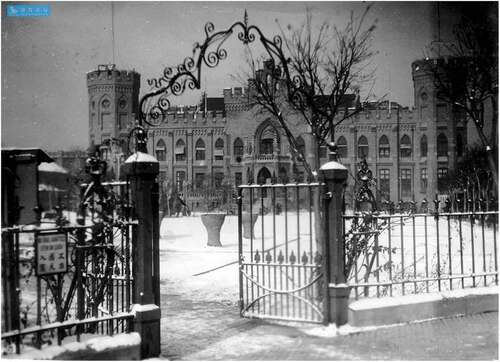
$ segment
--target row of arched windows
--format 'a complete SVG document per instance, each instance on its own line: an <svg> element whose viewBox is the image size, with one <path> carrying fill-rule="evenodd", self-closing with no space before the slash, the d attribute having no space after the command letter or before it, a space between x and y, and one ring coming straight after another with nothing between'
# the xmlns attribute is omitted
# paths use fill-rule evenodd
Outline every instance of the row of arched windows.
<svg viewBox="0 0 500 362"><path fill-rule="evenodd" d="M407 135L402 135L400 142L400 157L407 158L412 156L413 149L410 137ZM382 135L379 140L378 154L379 158L389 158L391 153L389 140L386 135ZM445 134L442 133L437 136L437 157L448 156L448 139ZM364 136L360 136L357 145L358 158L366 158L369 154L369 146L367 138ZM343 135L337 139L337 153L342 158L348 158L348 153L347 140ZM428 147L427 136L423 135L420 140L420 157L427 157ZM461 156L462 152L463 143L460 133L457 137L456 147L458 156Z"/></svg>
<svg viewBox="0 0 500 362"><path fill-rule="evenodd" d="M179 139L175 144L174 152L176 161L185 161L186 157L186 151L185 142L183 139ZM200 137L195 144L195 161L201 161L206 159L206 149L205 142ZM224 142L222 138L218 138L215 143L214 152L214 156L215 160L223 160L224 156ZM166 161L166 145L163 139L160 139L156 145L156 157L158 161ZM236 159L239 157L238 162L241 161L241 157L243 156L243 151L244 147L243 142L239 137L233 142L233 153Z"/></svg>
<svg viewBox="0 0 500 362"><path fill-rule="evenodd" d="M413 149L410 137L407 135L403 135L400 141L400 157L405 158L411 157ZM386 135L382 135L379 140L378 154L379 158L390 158L391 150L389 140ZM437 157L448 156L448 138L442 133L437 136ZM369 155L369 146L367 138L360 135L357 146L358 158L367 158ZM200 161L206 159L206 149L205 142L200 137L195 144L195 160ZM242 140L238 136L233 143L233 154L236 161L240 163L244 152L244 145ZM175 145L175 157L176 161L183 161L186 159L185 140L179 139ZM342 136L337 139L337 153L342 158L348 158L348 147L346 138ZM223 160L224 156L224 142L222 138L218 138L215 143L215 147L214 154L215 160ZM161 138L156 145L156 156L159 161L166 161L166 144ZM423 135L420 140L420 157L427 157L428 147L427 136ZM299 136L296 140L298 151L305 156L305 143L302 137ZM463 142L460 133L457 136L456 148L458 157L462 155ZM261 152L272 152L272 143L269 150L266 148L267 144L259 146Z"/></svg>

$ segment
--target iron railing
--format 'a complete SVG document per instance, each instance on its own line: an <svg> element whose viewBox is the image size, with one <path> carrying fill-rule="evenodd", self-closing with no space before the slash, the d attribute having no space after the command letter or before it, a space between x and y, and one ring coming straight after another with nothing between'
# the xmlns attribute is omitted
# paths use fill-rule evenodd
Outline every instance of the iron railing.
<svg viewBox="0 0 500 362"><path fill-rule="evenodd" d="M433 213L413 213L414 208L395 214L374 212L358 213L343 216L346 242L346 271L353 298L393 296L441 291L493 285L498 285L498 260L497 247L498 225L498 211L440 212L440 203L436 199ZM449 211L448 202L444 210Z"/></svg>
<svg viewBox="0 0 500 362"><path fill-rule="evenodd" d="M61 344L63 339L75 339L79 341L82 334L111 334L130 331L130 321L133 316L130 312L132 283L131 265L132 245L129 237L133 232L136 222L122 222L112 225L111 229L101 230L93 225L76 225L66 226L40 225L33 227L14 227L2 229L2 340L4 344L4 353L14 352L19 353L31 348L40 348L48 344ZM63 235L67 238L67 271L56 274L39 275L37 268L37 237L55 233Z"/></svg>
<svg viewBox="0 0 500 362"><path fill-rule="evenodd" d="M325 259L322 254L324 248L316 241L314 202L315 195L319 192L321 183L298 183L294 184L248 185L239 187L238 203L240 275L240 314L245 317L324 323L326 314L324 305L327 301L325 297Z"/></svg>

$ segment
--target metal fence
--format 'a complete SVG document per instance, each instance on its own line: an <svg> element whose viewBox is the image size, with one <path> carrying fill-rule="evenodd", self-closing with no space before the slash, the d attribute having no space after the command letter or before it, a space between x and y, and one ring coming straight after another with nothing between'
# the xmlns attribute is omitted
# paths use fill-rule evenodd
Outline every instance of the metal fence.
<svg viewBox="0 0 500 362"><path fill-rule="evenodd" d="M79 341L84 334L104 334L109 335L130 331L133 315L130 311L134 283L132 265L134 252L132 241L136 232L137 222L130 219L131 204L127 181L106 183L92 183L82 185L80 210L75 220L71 223L63 218L61 208L56 220L39 220L36 225L16 226L2 229L2 329L3 353L22 353L30 349L73 340Z"/></svg>
<svg viewBox="0 0 500 362"><path fill-rule="evenodd" d="M2 230L2 314L2 339L4 343L4 351L20 353L22 348L40 348L45 344L60 344L63 339L74 335L78 342L81 335L86 333L111 334L129 331L131 296L131 247L129 235L133 232L134 223L124 223L115 226L110 230L97 231L93 226L74 226L24 229L20 228L11 228ZM61 235L67 239L67 271L55 274L40 274L40 266L38 240L45 235ZM55 257L57 263L58 256L56 252Z"/></svg>
<svg viewBox="0 0 500 362"><path fill-rule="evenodd" d="M440 212L439 201L435 201L435 212L427 213L411 213L416 208L410 208L408 213L391 214L374 212L360 213L343 216L346 242L346 272L349 277L348 282L352 289L351 297L357 298L392 296L468 288L493 285L498 285L498 260L497 247L498 225L498 211Z"/></svg>
<svg viewBox="0 0 500 362"><path fill-rule="evenodd" d="M326 303L324 273L325 259L322 255L322 248L316 240L315 225L314 196L320 189L320 183L249 185L239 187L238 204L239 225L240 287L240 314L245 317L314 322L321 323L325 322L324 303Z"/></svg>

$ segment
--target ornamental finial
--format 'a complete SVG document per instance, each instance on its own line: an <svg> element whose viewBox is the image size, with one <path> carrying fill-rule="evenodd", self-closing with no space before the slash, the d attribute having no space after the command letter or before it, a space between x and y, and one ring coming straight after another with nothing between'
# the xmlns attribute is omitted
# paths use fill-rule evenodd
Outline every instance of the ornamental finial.
<svg viewBox="0 0 500 362"><path fill-rule="evenodd" d="M245 8L244 17L244 22L245 28L248 24L248 16L247 11Z"/></svg>

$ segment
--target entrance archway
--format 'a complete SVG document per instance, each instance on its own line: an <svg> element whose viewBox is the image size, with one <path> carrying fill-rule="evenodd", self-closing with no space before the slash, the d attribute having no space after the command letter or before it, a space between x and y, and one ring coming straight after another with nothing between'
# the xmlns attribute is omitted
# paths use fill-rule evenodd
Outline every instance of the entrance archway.
<svg viewBox="0 0 500 362"><path fill-rule="evenodd" d="M265 167L263 167L259 172L257 178L257 183L263 185L261 184L266 184L268 179L272 179L270 178L272 177L270 171Z"/></svg>

